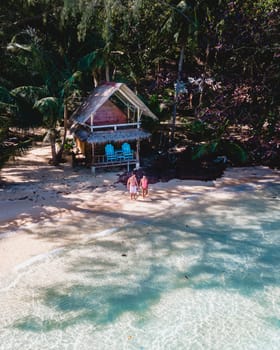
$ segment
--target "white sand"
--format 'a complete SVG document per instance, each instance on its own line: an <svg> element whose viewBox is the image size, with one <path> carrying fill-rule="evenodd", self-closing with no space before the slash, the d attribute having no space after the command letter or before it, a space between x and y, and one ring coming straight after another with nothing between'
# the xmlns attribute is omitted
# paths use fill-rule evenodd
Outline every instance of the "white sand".
<svg viewBox="0 0 280 350"><path fill-rule="evenodd" d="M243 183L253 182L258 183L273 181L279 178L279 171L274 171L264 167L250 168L233 168L227 170L223 178L208 182L172 180L166 183L151 184L148 198L142 199L140 195L136 201L131 201L124 185L116 182L122 169L118 173L100 169L94 177L89 169L72 169L70 165L66 164L56 167L48 166L48 158L50 154L50 147L41 145L6 165L1 171L1 178L5 185L0 188L0 277L32 258L60 247L86 239L82 231L70 229L70 225L74 220L78 224L89 217L96 217L96 225L93 229L94 233L100 232L127 224L131 220L139 220L160 215L166 209L191 196L211 190L215 195L215 188ZM61 230L69 225L69 230Z"/></svg>

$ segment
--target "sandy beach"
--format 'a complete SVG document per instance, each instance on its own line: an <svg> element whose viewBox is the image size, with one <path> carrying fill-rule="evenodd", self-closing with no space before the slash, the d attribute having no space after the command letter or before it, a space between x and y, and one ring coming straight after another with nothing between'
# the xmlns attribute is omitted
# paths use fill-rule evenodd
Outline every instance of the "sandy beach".
<svg viewBox="0 0 280 350"><path fill-rule="evenodd" d="M118 182L118 176L122 171L99 170L94 177L90 169L80 168L73 169L69 163L56 167L48 165L49 146L39 145L23 155L10 162L1 170L0 205L0 275L4 275L15 269L26 261L69 244L86 240L88 234L83 233L83 226L89 216L96 218L96 225L92 230L92 234L105 233L132 222L149 218L157 217L170 207L174 207L178 202L194 195L210 192L215 195L215 189L238 184L252 182L257 183L279 180L279 171L269 169L264 167L250 168L229 168L221 179L206 182L174 179L168 182L162 182L150 185L149 197L143 199L140 195L136 201L130 200L126 187ZM76 223L76 230L73 229L73 223Z"/></svg>
<svg viewBox="0 0 280 350"><path fill-rule="evenodd" d="M54 167L48 165L49 147L39 145L7 165L1 172L0 205L0 279L1 305L0 349L112 349L191 349L197 346L204 349L237 348L278 349L279 337L279 236L280 172L263 167L228 168L221 179L205 182L174 179L170 181L151 184L149 197L131 200L125 185L117 181L124 168L117 171L98 171L95 177L87 168L73 168L67 163Z"/></svg>

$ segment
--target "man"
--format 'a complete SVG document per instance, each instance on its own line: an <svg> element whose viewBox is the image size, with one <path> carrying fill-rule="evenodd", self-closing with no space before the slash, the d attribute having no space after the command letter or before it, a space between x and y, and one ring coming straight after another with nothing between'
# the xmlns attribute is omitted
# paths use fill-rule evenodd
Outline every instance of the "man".
<svg viewBox="0 0 280 350"><path fill-rule="evenodd" d="M130 198L136 200L138 185L137 179L135 174L133 173L128 179L127 183L127 187L130 193Z"/></svg>
<svg viewBox="0 0 280 350"><path fill-rule="evenodd" d="M148 179L144 174L140 181L140 186L142 189L142 194L143 198L148 195Z"/></svg>

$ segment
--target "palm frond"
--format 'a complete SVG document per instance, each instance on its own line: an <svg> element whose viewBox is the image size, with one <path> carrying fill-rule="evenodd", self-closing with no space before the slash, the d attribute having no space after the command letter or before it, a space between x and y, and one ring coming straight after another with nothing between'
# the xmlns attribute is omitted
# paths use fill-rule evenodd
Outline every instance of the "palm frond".
<svg viewBox="0 0 280 350"><path fill-rule="evenodd" d="M86 71L91 70L94 68L100 68L104 66L105 62L104 58L103 57L103 53L100 51L102 50L96 50L92 52L81 58L79 62L78 63L78 68L82 71Z"/></svg>
<svg viewBox="0 0 280 350"><path fill-rule="evenodd" d="M203 144L201 144L197 146L195 150L193 155L192 156L192 160L196 160L200 159L209 154L210 149L210 145L207 143Z"/></svg>
<svg viewBox="0 0 280 350"><path fill-rule="evenodd" d="M42 114L51 115L55 115L53 114L59 113L59 111L61 103L60 99L59 99L55 97L45 97L35 102L34 107L34 108L39 110Z"/></svg>
<svg viewBox="0 0 280 350"><path fill-rule="evenodd" d="M48 95L48 91L47 87L27 86L20 86L10 91L11 95L17 98L21 98L32 104L34 104L37 100L47 96Z"/></svg>
<svg viewBox="0 0 280 350"><path fill-rule="evenodd" d="M248 159L248 155L246 151L238 144L234 142L228 142L223 145L224 151L224 152L228 157L230 159L236 163L245 163Z"/></svg>
<svg viewBox="0 0 280 350"><path fill-rule="evenodd" d="M0 101L3 103L11 104L14 103L14 99L12 95L11 94L8 89L2 86L0 86Z"/></svg>

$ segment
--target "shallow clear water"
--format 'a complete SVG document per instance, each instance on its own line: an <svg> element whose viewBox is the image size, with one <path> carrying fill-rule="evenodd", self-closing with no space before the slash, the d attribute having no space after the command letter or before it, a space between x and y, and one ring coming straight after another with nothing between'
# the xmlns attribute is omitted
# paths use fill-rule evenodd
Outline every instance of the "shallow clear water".
<svg viewBox="0 0 280 350"><path fill-rule="evenodd" d="M87 230L88 238L76 245L55 251L49 255L18 267L14 274L0 283L0 350L29 349L165 349L216 349L261 349L279 349L280 329L280 183L255 186L251 184L231 186L223 189L213 189L203 195L194 195L181 199L166 212L151 219L130 222L108 231L102 231L98 238L92 230L95 218L80 222L81 230Z"/></svg>

